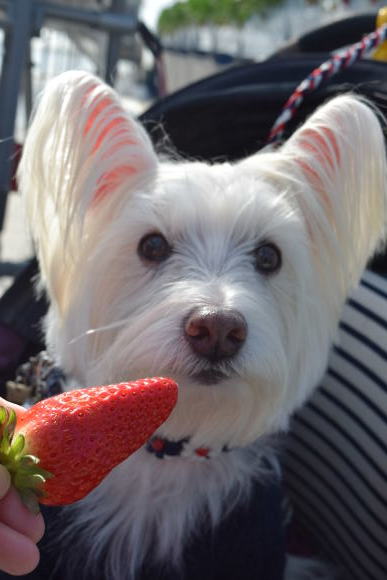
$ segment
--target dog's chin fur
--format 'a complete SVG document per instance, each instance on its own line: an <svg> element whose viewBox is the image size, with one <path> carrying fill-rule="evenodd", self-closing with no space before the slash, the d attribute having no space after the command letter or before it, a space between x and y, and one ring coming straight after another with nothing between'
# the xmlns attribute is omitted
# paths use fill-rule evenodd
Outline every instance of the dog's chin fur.
<svg viewBox="0 0 387 580"><path fill-rule="evenodd" d="M260 459L267 451L267 436L287 428L290 414L307 399L323 373L343 303L350 289L356 284L367 261L385 236L386 169L383 136L376 114L365 104L353 96L340 96L323 107L279 150L262 152L236 164L211 165L197 162L160 162L142 128L125 113L111 89L86 73L67 73L50 83L36 112L25 146L19 176L21 188L25 193L41 267L41 283L52 302L46 322L47 346L70 377L69 388L130 380L145 376L170 375L180 383L178 404L158 433L172 440L190 437L192 445L234 449L204 463L193 463L182 457L162 462L142 449L113 471L99 487L75 507L69 509L73 521L64 534L68 539L81 533L91 540L89 561L102 556L109 580L132 578L146 556L178 566L186 539L198 533L204 513L214 526L224 514L224 509L247 497L253 481L264 476ZM208 362L194 353L184 335L184 321L195 306L237 310L248 323L247 337L238 354L224 362ZM161 263L146 262L138 252L139 240L153 231L163 234L172 251ZM266 242L279 247L283 265L268 276L255 268L255 249Z"/></svg>

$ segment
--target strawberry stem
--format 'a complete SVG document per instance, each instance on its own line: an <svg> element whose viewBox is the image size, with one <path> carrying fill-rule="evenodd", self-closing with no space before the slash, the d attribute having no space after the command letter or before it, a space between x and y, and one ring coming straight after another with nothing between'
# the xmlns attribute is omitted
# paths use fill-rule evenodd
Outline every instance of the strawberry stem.
<svg viewBox="0 0 387 580"><path fill-rule="evenodd" d="M16 413L11 409L0 407L0 464L6 467L11 476L11 481L13 485L17 490L24 504L34 513L39 513L39 499L44 497L43 486L47 479L53 476L51 473L39 467L39 457L25 453L25 438L22 434L18 434L14 437L17 420Z"/></svg>

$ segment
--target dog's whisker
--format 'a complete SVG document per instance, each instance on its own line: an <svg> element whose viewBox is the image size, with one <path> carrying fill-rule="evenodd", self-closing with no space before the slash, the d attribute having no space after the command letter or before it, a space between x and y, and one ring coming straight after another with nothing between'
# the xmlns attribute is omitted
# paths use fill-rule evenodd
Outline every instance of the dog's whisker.
<svg viewBox="0 0 387 580"><path fill-rule="evenodd" d="M119 321L114 322L106 325L91 329L89 329L83 333L74 338L69 341L68 345L73 345L85 338L93 335L122 327L128 324L128 319L126 318Z"/></svg>

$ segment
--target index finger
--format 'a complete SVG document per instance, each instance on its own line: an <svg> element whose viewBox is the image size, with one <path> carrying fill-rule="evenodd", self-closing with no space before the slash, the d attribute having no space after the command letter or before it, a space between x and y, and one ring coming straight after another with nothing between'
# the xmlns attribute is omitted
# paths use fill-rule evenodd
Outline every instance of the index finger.
<svg viewBox="0 0 387 580"><path fill-rule="evenodd" d="M8 401L1 397L0 398L0 407L2 406L6 408L9 408L14 410L17 416L21 414L22 413L26 412L26 409L23 407L14 403L12 403Z"/></svg>

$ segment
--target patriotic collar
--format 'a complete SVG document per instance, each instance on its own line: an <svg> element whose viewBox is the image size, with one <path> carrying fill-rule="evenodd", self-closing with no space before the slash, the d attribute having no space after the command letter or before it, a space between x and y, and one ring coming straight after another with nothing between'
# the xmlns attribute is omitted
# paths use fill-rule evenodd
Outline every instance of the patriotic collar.
<svg viewBox="0 0 387 580"><path fill-rule="evenodd" d="M18 368L15 381L7 381L7 400L22 405L28 408L40 400L59 394L64 391L66 377L61 368L57 366L46 351L42 351ZM227 445L216 447L198 446L192 444L190 437L186 437L179 440L171 440L154 435L147 443L145 449L159 459L166 459L174 457L179 457L199 461L205 461L231 450Z"/></svg>
<svg viewBox="0 0 387 580"><path fill-rule="evenodd" d="M157 436L155 436L150 439L146 445L146 450L159 459L166 459L174 457L179 457L199 461L205 461L231 451L231 449L226 445L215 447L202 446L198 447L192 444L191 439L188 437L177 440L171 440Z"/></svg>

